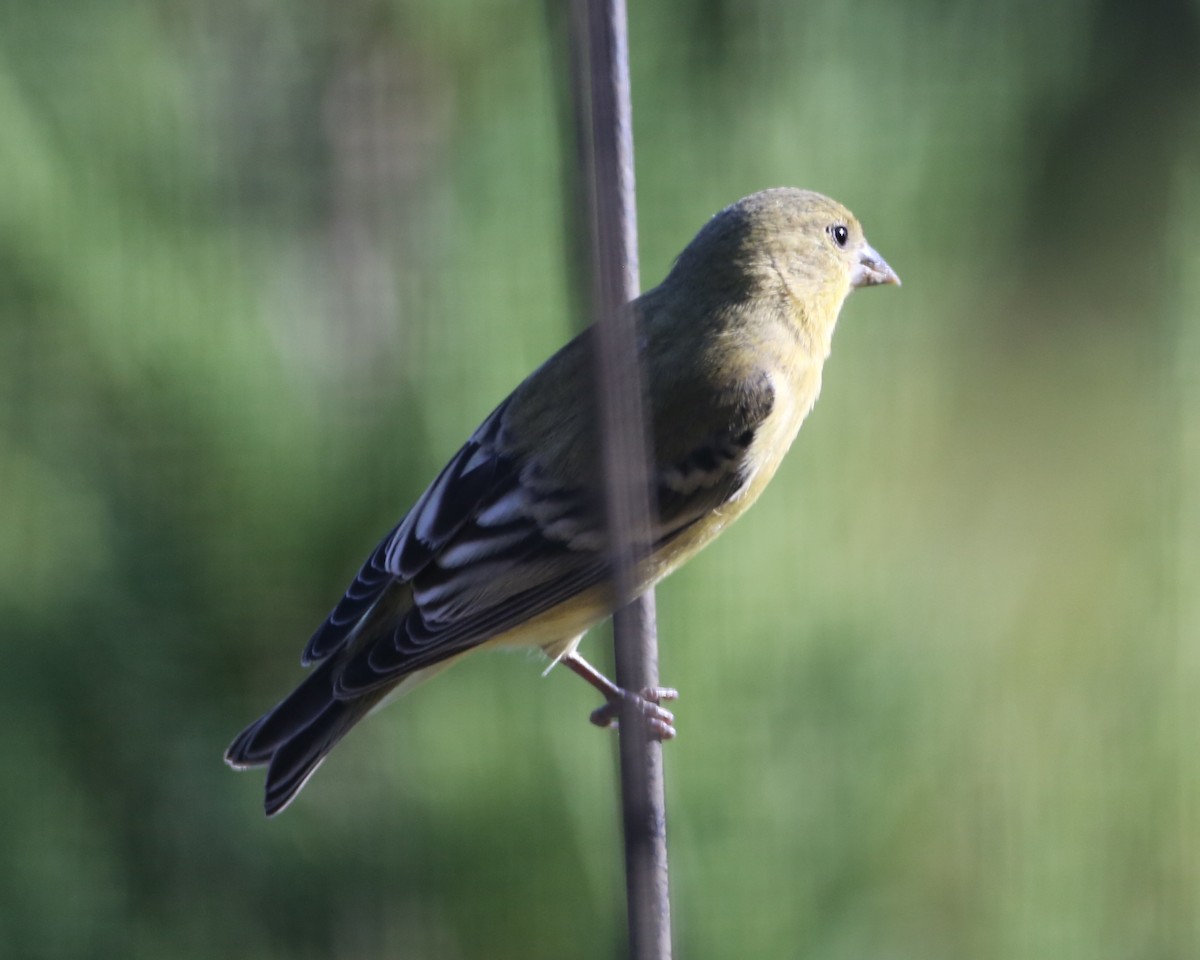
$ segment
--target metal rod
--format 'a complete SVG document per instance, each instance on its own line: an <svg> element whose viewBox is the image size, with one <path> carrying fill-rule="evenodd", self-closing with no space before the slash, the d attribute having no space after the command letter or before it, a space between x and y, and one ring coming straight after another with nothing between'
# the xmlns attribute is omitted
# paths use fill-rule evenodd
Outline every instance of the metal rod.
<svg viewBox="0 0 1200 960"><path fill-rule="evenodd" d="M638 361L634 313L624 307L640 293L638 264L627 24L624 0L574 0L572 18L578 124L584 135L584 183L592 259L592 295L603 470L615 593L621 605L614 617L616 681L623 688L634 692L659 685L654 595L650 590L636 597L639 552L647 548L651 528L649 434L643 409L644 377ZM650 739L645 722L634 707L620 714L620 765L630 952L632 960L668 960L671 955L670 919L665 804L661 744Z"/></svg>

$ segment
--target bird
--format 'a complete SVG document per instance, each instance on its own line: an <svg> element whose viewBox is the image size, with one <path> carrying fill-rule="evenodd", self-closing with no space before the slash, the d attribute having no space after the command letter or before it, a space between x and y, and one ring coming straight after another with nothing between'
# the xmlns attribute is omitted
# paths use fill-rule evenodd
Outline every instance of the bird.
<svg viewBox="0 0 1200 960"><path fill-rule="evenodd" d="M659 705L677 695L670 688L625 692L583 659L577 648L585 632L611 615L615 606L602 497L598 496L592 362L595 326L577 335L521 383L482 423L367 559L344 595L306 644L301 662L312 670L288 696L235 737L224 758L235 770L266 765L264 808L270 817L286 808L336 744L365 716L479 648L533 647L587 679L606 699L592 721L608 726L621 699L638 700L657 740L674 736L673 716ZM836 322L846 297L856 288L901 283L897 274L867 241L859 221L842 204L813 191L782 186L753 193L713 215L681 252L663 281L628 304L644 375L652 520L641 539L634 594L644 592L704 547L755 502L771 479L817 399Z"/></svg>

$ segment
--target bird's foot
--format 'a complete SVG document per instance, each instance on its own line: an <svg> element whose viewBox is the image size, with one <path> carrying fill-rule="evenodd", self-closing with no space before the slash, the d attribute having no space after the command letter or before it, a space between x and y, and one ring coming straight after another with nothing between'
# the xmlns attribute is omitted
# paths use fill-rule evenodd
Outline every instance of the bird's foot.
<svg viewBox="0 0 1200 960"><path fill-rule="evenodd" d="M646 720L649 735L653 740L662 741L673 739L676 735L673 713L660 706L661 701L676 700L679 695L676 689L664 687L649 687L636 694L616 685L588 663L576 652L572 651L561 658L560 662L587 681L605 697L607 703L590 714L592 724L602 727L616 726L623 703L632 703Z"/></svg>
<svg viewBox="0 0 1200 960"><path fill-rule="evenodd" d="M632 702L645 719L650 737L659 742L673 739L676 735L673 714L660 705L661 701L676 700L679 695L677 689L662 687L648 687L637 693L618 688L604 705L593 711L590 716L591 723L604 728L617 726L618 718L623 702Z"/></svg>

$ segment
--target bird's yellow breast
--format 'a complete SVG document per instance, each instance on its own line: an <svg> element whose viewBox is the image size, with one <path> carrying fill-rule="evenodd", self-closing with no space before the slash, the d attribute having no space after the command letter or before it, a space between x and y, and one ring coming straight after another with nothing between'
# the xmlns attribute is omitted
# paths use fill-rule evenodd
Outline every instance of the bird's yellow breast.
<svg viewBox="0 0 1200 960"><path fill-rule="evenodd" d="M757 500L773 477L818 396L821 382L820 365L812 364L792 377L781 371L771 375L771 384L774 391L774 405L771 413L759 429L747 453L749 468L747 482L739 493L679 537L648 563L646 587L650 586L670 573L705 546L742 514Z"/></svg>

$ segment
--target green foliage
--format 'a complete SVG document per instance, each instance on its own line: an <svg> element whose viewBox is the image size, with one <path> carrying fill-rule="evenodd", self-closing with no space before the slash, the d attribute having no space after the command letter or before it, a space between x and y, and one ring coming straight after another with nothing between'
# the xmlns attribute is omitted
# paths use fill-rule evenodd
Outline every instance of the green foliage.
<svg viewBox="0 0 1200 960"><path fill-rule="evenodd" d="M586 686L517 655L473 659L356 730L280 820L261 819L258 775L233 776L219 762L227 739L301 675L293 659L360 560L491 406L570 332L561 184L570 144L558 127L561 92L542 5L485 3L87 4L5 4L0 44L0 610L3 615L0 955L16 957L609 957L624 941L612 741L584 720L595 699ZM853 296L844 314L822 399L771 491L738 527L660 591L663 679L681 688L680 739L666 749L679 955L838 958L1181 958L1200 954L1200 601L1200 311L1196 5L1181 3L853 4L671 0L630 8L644 281L651 285L711 211L765 185L807 185L848 203L906 284L891 296Z"/></svg>

